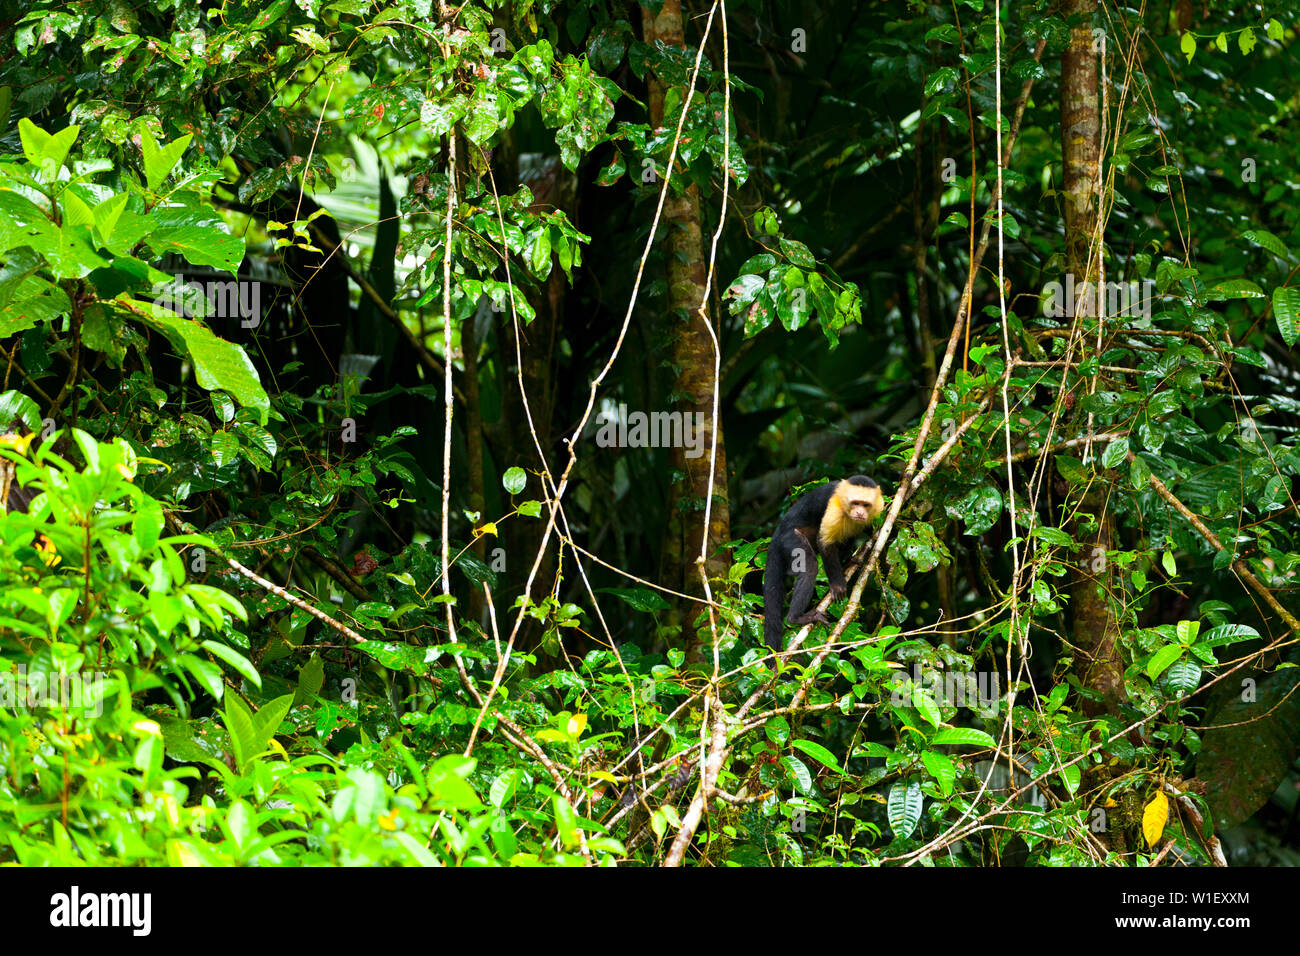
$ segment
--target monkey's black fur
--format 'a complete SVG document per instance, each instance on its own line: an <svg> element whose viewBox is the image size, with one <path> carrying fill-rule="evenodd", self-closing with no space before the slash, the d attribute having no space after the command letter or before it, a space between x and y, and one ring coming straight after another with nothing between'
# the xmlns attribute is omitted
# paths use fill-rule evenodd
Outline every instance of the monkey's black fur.
<svg viewBox="0 0 1300 956"><path fill-rule="evenodd" d="M830 623L823 612L806 610L813 603L818 553L824 561L833 599L837 600L848 591L843 566L852 552L854 540L868 526L864 523L853 528L847 537L828 540L823 533L823 522L828 508L843 484L872 489L879 487L871 478L859 475L842 482L831 481L798 498L784 516L770 542L764 576L764 638L767 645L778 654L782 648L783 625L781 615L787 573L797 575L786 623L797 625L813 622Z"/></svg>

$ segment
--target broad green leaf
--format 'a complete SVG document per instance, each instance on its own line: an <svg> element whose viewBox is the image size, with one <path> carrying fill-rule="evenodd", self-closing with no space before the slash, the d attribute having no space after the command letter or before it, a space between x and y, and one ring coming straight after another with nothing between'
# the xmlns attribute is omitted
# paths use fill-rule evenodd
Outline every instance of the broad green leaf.
<svg viewBox="0 0 1300 956"><path fill-rule="evenodd" d="M415 674L424 673L428 668L425 649L413 645L376 641L367 641L353 646L358 650L372 657L386 667L396 670L405 670Z"/></svg>
<svg viewBox="0 0 1300 956"><path fill-rule="evenodd" d="M236 695L232 695L226 699L223 715L231 745L232 753L237 768L242 768L251 757L257 755L254 749L257 735L251 712L245 703Z"/></svg>
<svg viewBox="0 0 1300 956"><path fill-rule="evenodd" d="M156 192L177 164L192 138L191 134L184 135L163 147L159 146L152 132L148 127L144 127L140 133L141 146L147 181L149 189Z"/></svg>
<svg viewBox="0 0 1300 956"><path fill-rule="evenodd" d="M922 753L922 761L931 774L936 780L945 796L951 795L956 776L956 766L950 758L943 754L932 751L926 751Z"/></svg>
<svg viewBox="0 0 1300 956"><path fill-rule="evenodd" d="M1181 620L1176 624L1176 633L1179 643L1185 647L1194 643L1200 628L1200 623L1197 621Z"/></svg>
<svg viewBox="0 0 1300 956"><path fill-rule="evenodd" d="M492 805L499 808L503 807L513 798L523 773L517 768L512 768L501 773L493 780L489 792L489 798Z"/></svg>
<svg viewBox="0 0 1300 956"><path fill-rule="evenodd" d="M996 747L996 740L985 731L974 728L945 728L938 731L930 740L930 746L947 745L971 745Z"/></svg>
<svg viewBox="0 0 1300 956"><path fill-rule="evenodd" d="M506 470L502 478L503 487L511 494L516 494L523 490L527 481L527 474L521 467L514 466Z"/></svg>
<svg viewBox="0 0 1300 956"><path fill-rule="evenodd" d="M575 848L578 844L579 840L577 816L572 807L564 796L558 793L553 796L553 806L557 830L562 841L567 848Z"/></svg>
<svg viewBox="0 0 1300 956"><path fill-rule="evenodd" d="M193 265L208 266L223 272L236 273L244 256L245 249L244 240L216 226L187 224L181 225L160 226L149 233L148 244L157 254L177 253Z"/></svg>
<svg viewBox="0 0 1300 956"><path fill-rule="evenodd" d="M183 318L164 308L148 303L136 303L141 309L131 314L163 333L179 351L193 360L197 382L208 390L223 389L229 392L243 405L257 410L265 424L270 403L255 368L242 348L216 336L210 329L198 322Z"/></svg>
<svg viewBox="0 0 1300 956"><path fill-rule="evenodd" d="M906 783L900 782L891 786L887 799L887 817L896 837L905 838L911 835L919 822L924 802L922 791L918 782Z"/></svg>
<svg viewBox="0 0 1300 956"><path fill-rule="evenodd" d="M1264 248L1280 258L1285 260L1290 258L1289 248L1275 235L1268 231L1260 229L1245 230L1242 234L1244 238Z"/></svg>
<svg viewBox="0 0 1300 956"><path fill-rule="evenodd" d="M1166 680L1166 687L1174 692L1179 696L1185 696L1194 690L1198 686L1202 673L1202 667L1193 660L1185 659L1177 662L1168 668L1165 676Z"/></svg>
<svg viewBox="0 0 1300 956"><path fill-rule="evenodd" d="M1239 624L1224 624L1212 628L1203 635L1200 641L1201 645L1218 646L1238 641L1256 639L1260 636L1258 631L1251 626Z"/></svg>
<svg viewBox="0 0 1300 956"><path fill-rule="evenodd" d="M210 695L219 700L223 695L224 688L220 669L214 664L207 660L191 654L183 654L180 658L182 664L196 679Z"/></svg>
<svg viewBox="0 0 1300 956"><path fill-rule="evenodd" d="M922 685L917 684L913 686L911 702L925 720L933 726L938 727L942 720L941 715L930 691Z"/></svg>
<svg viewBox="0 0 1300 956"><path fill-rule="evenodd" d="M266 749L271 740L275 736L280 724L292 706L294 695L288 694L277 698L263 705L253 716L253 721L257 751L251 756L256 756Z"/></svg>
<svg viewBox="0 0 1300 956"><path fill-rule="evenodd" d="M829 769L836 772L840 771L840 764L834 754L822 745L806 739L799 739L792 742L793 746L814 759Z"/></svg>
<svg viewBox="0 0 1300 956"><path fill-rule="evenodd" d="M1060 774L1067 790L1068 794L1072 797L1078 792L1081 780L1081 769L1078 763L1061 768Z"/></svg>
<svg viewBox="0 0 1300 956"><path fill-rule="evenodd" d="M237 672L246 678L252 684L260 689L261 685L261 676L250 661L237 650L214 640L204 640L202 646L219 658L229 664Z"/></svg>
<svg viewBox="0 0 1300 956"><path fill-rule="evenodd" d="M1145 670L1148 676L1154 680L1175 661L1182 655L1184 648L1178 645L1166 645L1158 650L1147 663Z"/></svg>
<svg viewBox="0 0 1300 956"><path fill-rule="evenodd" d="M1125 438L1120 438L1110 442L1102 456L1102 462L1105 468L1116 468L1126 459L1129 448L1129 440Z"/></svg>
<svg viewBox="0 0 1300 956"><path fill-rule="evenodd" d="M811 772L803 762L793 755L786 755L781 758L781 764L786 768L790 781L796 790L805 795L812 795L814 791Z"/></svg>
<svg viewBox="0 0 1300 956"><path fill-rule="evenodd" d="M1281 287L1276 287L1273 293L1273 310L1275 323L1280 335L1289 348L1294 346L1300 335L1300 289Z"/></svg>
<svg viewBox="0 0 1300 956"><path fill-rule="evenodd" d="M40 169L43 177L48 182L55 181L66 159L68 152L78 136L79 126L70 126L53 134L48 133L24 117L18 121L19 134L24 154L30 163Z"/></svg>

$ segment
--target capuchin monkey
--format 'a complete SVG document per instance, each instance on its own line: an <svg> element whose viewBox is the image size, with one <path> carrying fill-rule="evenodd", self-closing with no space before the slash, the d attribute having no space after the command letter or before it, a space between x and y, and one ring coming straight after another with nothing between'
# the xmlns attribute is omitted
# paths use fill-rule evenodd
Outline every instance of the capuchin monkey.
<svg viewBox="0 0 1300 956"><path fill-rule="evenodd" d="M797 577L786 622L800 626L812 622L831 623L823 612L807 610L813 602L818 553L822 557L829 581L832 600L840 600L848 590L842 564L851 556L854 541L884 509L881 489L871 478L860 475L821 486L799 498L782 518L769 546L764 579L764 639L773 652L781 652L783 631L781 613L787 573Z"/></svg>

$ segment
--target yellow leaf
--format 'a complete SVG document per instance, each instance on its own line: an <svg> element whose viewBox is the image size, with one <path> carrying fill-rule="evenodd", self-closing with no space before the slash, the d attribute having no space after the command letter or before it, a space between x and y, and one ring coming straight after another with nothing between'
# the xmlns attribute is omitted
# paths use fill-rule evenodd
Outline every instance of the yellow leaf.
<svg viewBox="0 0 1300 956"><path fill-rule="evenodd" d="M1169 815L1169 806L1167 798L1162 791L1158 791L1144 809L1142 821L1143 834L1149 847L1154 847L1161 837Z"/></svg>
<svg viewBox="0 0 1300 956"><path fill-rule="evenodd" d="M25 436L14 433L6 433L0 436L0 446L12 448L20 454L25 456L31 443L35 436L34 432Z"/></svg>
<svg viewBox="0 0 1300 956"><path fill-rule="evenodd" d="M490 534L495 536L498 534L496 523L492 522L489 522L475 529L474 534L479 537Z"/></svg>
<svg viewBox="0 0 1300 956"><path fill-rule="evenodd" d="M587 715L584 713L574 714L569 720L567 727L567 733L571 739L576 739L580 737L586 728L587 722Z"/></svg>
<svg viewBox="0 0 1300 956"><path fill-rule="evenodd" d="M62 561L58 554L53 542L44 535L38 532L35 539L34 545L42 562L48 567L53 568Z"/></svg>
<svg viewBox="0 0 1300 956"><path fill-rule="evenodd" d="M204 862L201 856L186 842L178 840L172 840L167 843L168 861L170 865L184 867L202 867Z"/></svg>

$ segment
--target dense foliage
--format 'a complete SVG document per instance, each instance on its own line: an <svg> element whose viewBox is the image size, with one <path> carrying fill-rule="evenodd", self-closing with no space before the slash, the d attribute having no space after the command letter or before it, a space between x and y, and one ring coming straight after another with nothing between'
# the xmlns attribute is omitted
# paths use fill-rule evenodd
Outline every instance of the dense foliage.
<svg viewBox="0 0 1300 956"><path fill-rule="evenodd" d="M1296 16L1284 3L1128 6L1049 2L684 4L284 0L21 2L0 5L10 39L0 69L0 861L30 864L925 865L1297 863L1297 506L1300 303ZM889 506L832 627L790 628L779 659L762 646L759 577L779 510L816 481L861 473L877 478Z"/></svg>

